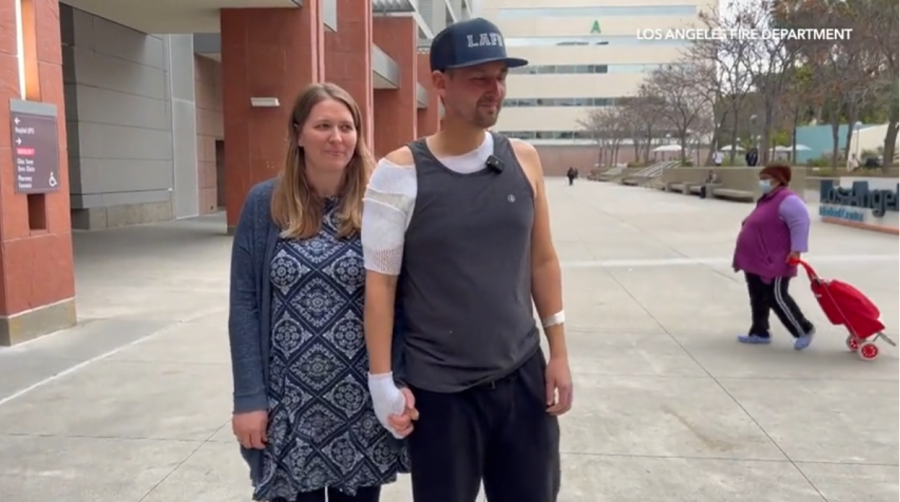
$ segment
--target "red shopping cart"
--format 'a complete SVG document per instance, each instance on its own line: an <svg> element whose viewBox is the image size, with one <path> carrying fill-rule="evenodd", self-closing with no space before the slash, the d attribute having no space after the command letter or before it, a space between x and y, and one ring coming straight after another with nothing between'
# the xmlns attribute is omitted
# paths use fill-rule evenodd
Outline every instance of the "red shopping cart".
<svg viewBox="0 0 900 502"><path fill-rule="evenodd" d="M880 312L877 306L859 290L849 284L836 280L828 280L821 278L809 264L800 259L796 263L804 268L810 281L811 289L827 318L833 325L846 327L849 333L846 339L846 345L849 350L857 353L864 360L871 361L878 357L879 349L875 342L881 338L896 348L896 343L883 333L885 326L880 320Z"/></svg>

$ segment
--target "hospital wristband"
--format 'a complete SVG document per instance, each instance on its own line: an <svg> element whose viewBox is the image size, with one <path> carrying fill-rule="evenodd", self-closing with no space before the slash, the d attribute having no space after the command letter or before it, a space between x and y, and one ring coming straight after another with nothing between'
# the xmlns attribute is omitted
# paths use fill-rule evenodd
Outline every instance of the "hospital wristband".
<svg viewBox="0 0 900 502"><path fill-rule="evenodd" d="M562 324L565 322L565 314L562 310L546 318L542 319L542 327L546 328Z"/></svg>

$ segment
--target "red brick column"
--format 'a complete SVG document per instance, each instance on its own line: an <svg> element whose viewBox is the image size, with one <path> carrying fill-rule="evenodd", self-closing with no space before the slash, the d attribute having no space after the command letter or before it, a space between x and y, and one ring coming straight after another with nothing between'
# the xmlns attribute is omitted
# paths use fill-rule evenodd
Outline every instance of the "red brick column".
<svg viewBox="0 0 900 502"><path fill-rule="evenodd" d="M324 75L324 41L319 0L305 0L300 8L221 9L223 123L225 150L225 183L227 224L231 230L236 224L247 193L254 184L276 176L283 165L288 138L287 123L295 98L309 83L322 81ZM255 108L251 106L250 97L276 97L280 102L279 108Z"/></svg>
<svg viewBox="0 0 900 502"><path fill-rule="evenodd" d="M15 10L17 0L0 0L0 88L0 345L11 345L51 332L73 326L76 322L66 131L59 15L59 3L53 0L31 0L23 2L23 31L25 42L24 51L27 101L52 105L56 107L59 155L59 191L44 194L26 195L15 192L16 169L13 164L10 100L23 99L19 83L19 57L16 40L17 32Z"/></svg>
<svg viewBox="0 0 900 502"><path fill-rule="evenodd" d="M428 92L428 102L426 108L419 108L417 111L417 138L433 135L438 131L440 122L439 103L439 98L433 87L429 57L429 53L426 51L417 53L417 67L418 81Z"/></svg>
<svg viewBox="0 0 900 502"><path fill-rule="evenodd" d="M338 25L337 32L325 32L325 79L340 86L348 91L357 102L362 112L367 133L365 140L371 149L373 142L373 93L371 52L372 40L372 0L337 0L337 13Z"/></svg>
<svg viewBox="0 0 900 502"><path fill-rule="evenodd" d="M418 78L417 67L417 27L413 17L376 17L373 23L373 41L378 46L396 62L400 70L398 89L376 89L374 93L375 126L374 137L374 154L379 158L417 137L416 125L417 115L416 83Z"/></svg>

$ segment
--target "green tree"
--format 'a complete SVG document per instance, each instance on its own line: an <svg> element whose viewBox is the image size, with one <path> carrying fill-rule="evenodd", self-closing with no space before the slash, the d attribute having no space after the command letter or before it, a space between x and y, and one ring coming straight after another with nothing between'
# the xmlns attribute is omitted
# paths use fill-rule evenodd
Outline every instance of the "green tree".
<svg viewBox="0 0 900 502"><path fill-rule="evenodd" d="M785 28L816 28L849 29L853 31L848 39L833 41L824 40L791 42L797 47L800 61L812 70L811 82L804 95L813 103L816 117L832 125L834 147L831 160L835 166L840 156L837 149L839 124L849 124L846 143L848 147L853 133L852 125L858 121L866 123L889 122L884 144L885 156L889 162L893 156L898 130L897 64L898 42L898 2L893 0L779 0L773 11L774 25Z"/></svg>

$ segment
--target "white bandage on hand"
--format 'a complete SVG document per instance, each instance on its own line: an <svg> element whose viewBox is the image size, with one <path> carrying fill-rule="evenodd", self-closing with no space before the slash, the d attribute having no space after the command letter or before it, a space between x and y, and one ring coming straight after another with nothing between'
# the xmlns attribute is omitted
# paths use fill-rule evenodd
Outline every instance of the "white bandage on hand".
<svg viewBox="0 0 900 502"><path fill-rule="evenodd" d="M377 419L395 438L401 439L403 436L399 435L395 429L391 426L389 419L389 415L402 415L406 408L406 401L404 396L400 390L396 385L392 373L374 375L369 373L368 382L369 391L372 397L374 411Z"/></svg>

